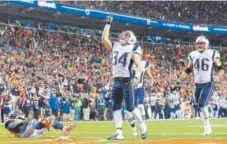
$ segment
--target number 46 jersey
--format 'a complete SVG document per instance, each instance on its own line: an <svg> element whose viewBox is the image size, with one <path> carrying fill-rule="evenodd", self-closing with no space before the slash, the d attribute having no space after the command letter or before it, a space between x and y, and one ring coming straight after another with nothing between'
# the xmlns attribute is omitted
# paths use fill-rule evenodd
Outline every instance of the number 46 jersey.
<svg viewBox="0 0 227 144"><path fill-rule="evenodd" d="M131 58L132 58L133 53L136 53L140 55L142 52L141 47L138 45L126 45L124 46L119 43L121 42L115 42L113 45L113 64L112 69L113 77L115 78L117 77L130 78L132 73L132 68L133 62Z"/></svg>
<svg viewBox="0 0 227 144"><path fill-rule="evenodd" d="M220 55L218 51L210 49L208 49L203 52L195 51L191 52L188 57L189 61L191 61L193 63L193 67L195 83L198 84L202 84L209 83L213 81L213 75L214 67L216 59L220 59Z"/></svg>

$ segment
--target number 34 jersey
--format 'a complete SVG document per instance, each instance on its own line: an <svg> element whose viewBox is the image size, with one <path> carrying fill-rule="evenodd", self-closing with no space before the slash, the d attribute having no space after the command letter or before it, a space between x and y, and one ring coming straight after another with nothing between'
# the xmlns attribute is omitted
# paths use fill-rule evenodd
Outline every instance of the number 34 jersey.
<svg viewBox="0 0 227 144"><path fill-rule="evenodd" d="M195 51L191 52L188 57L189 61L191 61L193 64L193 69L195 82L196 84L200 84L209 83L213 81L213 75L215 63L216 59L220 59L220 55L218 51L216 50L208 49L203 52Z"/></svg>
<svg viewBox="0 0 227 144"><path fill-rule="evenodd" d="M115 42L113 45L113 61L112 69L113 77L120 77L129 78L131 77L132 69L133 62L132 59L131 60L133 54L136 53L140 55L142 52L141 47L138 45L127 45L123 46L119 43L121 42Z"/></svg>

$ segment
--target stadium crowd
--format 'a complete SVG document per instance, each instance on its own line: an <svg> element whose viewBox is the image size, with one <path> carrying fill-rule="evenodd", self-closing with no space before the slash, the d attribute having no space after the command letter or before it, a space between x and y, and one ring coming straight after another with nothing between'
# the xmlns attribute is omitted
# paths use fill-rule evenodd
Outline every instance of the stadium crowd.
<svg viewBox="0 0 227 144"><path fill-rule="evenodd" d="M226 12L227 8L226 9L227 2L223 1L212 1L208 2L200 1L171 1L167 2L157 1L105 1L75 1L61 0L62 3L66 3L88 8L97 9L114 12L120 12L124 14L134 15L165 20L180 22L186 22L196 24L226 25L226 20L227 16Z"/></svg>
<svg viewBox="0 0 227 144"><path fill-rule="evenodd" d="M101 43L99 37L75 35L57 32L49 32L45 30L33 29L24 29L23 27L7 26L0 26L0 70L0 99L1 123L12 112L20 113L23 112L26 117L44 117L52 113L64 121L75 120L112 120L112 105L110 92L111 90L111 56L105 49ZM154 83L153 87L146 87L146 110L148 119L159 118L167 119L172 118L192 118L199 117L199 110L192 98L193 84L193 79L185 81L182 85L176 83L176 79L184 68L187 61L187 55L193 48L193 46L183 46L154 44L143 42L141 44L144 49L144 57L151 60L153 67ZM227 117L227 85L225 80L227 75L221 78L221 83L215 86L214 96L210 101L210 110L212 113L212 117ZM227 49L221 47L220 54L227 54ZM124 107L122 107L122 114L124 115ZM227 65L225 57L223 63Z"/></svg>

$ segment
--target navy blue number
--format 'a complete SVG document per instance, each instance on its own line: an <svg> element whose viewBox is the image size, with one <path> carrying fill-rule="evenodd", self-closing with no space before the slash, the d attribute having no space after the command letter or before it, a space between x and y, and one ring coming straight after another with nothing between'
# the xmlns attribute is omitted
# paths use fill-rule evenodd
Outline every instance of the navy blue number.
<svg viewBox="0 0 227 144"><path fill-rule="evenodd" d="M125 53L120 57L118 62L122 64L124 68L127 64L127 59L128 53Z"/></svg>
<svg viewBox="0 0 227 144"><path fill-rule="evenodd" d="M117 51L115 51L114 54L113 58L114 60L113 64L116 65L117 63L121 63L123 66L124 68L127 64L127 61L128 53L122 53L124 54L120 56L118 60L118 56L119 52Z"/></svg>
<svg viewBox="0 0 227 144"><path fill-rule="evenodd" d="M207 58L203 59L202 60L202 70L204 71L208 71L209 67L209 64L205 62L209 62L209 59L205 59Z"/></svg>
<svg viewBox="0 0 227 144"><path fill-rule="evenodd" d="M209 64L206 62L209 62L209 59L205 58L206 59L201 59L201 62L200 59L196 59L195 63L194 64L194 68L197 69L198 72L201 68L202 71L208 71L209 67Z"/></svg>
<svg viewBox="0 0 227 144"><path fill-rule="evenodd" d="M200 69L200 59L196 59L194 66L195 70L196 68L198 72Z"/></svg>
<svg viewBox="0 0 227 144"><path fill-rule="evenodd" d="M140 78L140 84L142 82L144 74L144 72L142 72Z"/></svg>
<svg viewBox="0 0 227 144"><path fill-rule="evenodd" d="M116 51L115 51L113 55L113 61L114 59L113 64L116 65L117 64L118 54L120 52Z"/></svg>

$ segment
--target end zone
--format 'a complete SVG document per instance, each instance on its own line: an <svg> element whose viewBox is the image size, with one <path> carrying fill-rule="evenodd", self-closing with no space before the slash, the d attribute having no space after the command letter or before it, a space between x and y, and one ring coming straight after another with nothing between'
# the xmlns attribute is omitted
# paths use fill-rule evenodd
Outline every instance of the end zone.
<svg viewBox="0 0 227 144"><path fill-rule="evenodd" d="M119 144L152 144L150 143L155 144L225 144L227 143L227 139L183 139L178 138L174 139L170 139L156 140L154 140L141 141L131 142L122 142Z"/></svg>

